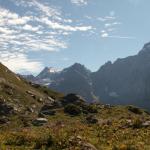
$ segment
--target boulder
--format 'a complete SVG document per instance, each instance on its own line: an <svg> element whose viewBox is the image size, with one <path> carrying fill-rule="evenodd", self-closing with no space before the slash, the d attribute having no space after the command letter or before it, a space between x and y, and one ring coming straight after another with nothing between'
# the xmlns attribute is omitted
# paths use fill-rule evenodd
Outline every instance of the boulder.
<svg viewBox="0 0 150 150"><path fill-rule="evenodd" d="M44 110L39 113L42 115L47 115L51 116L56 114L56 111L52 110Z"/></svg>
<svg viewBox="0 0 150 150"><path fill-rule="evenodd" d="M74 94L69 94L65 96L62 101L63 105L66 105L71 103L72 104L81 104L85 102L85 101L81 96Z"/></svg>
<svg viewBox="0 0 150 150"><path fill-rule="evenodd" d="M45 118L38 118L34 120L33 120L32 124L35 126L41 126L47 123L49 121Z"/></svg>

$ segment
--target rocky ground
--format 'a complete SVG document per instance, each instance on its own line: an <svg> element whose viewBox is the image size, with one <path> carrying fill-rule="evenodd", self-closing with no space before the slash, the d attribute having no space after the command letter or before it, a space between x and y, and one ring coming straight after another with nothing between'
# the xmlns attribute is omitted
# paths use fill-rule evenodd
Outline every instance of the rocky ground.
<svg viewBox="0 0 150 150"><path fill-rule="evenodd" d="M0 122L0 134L0 141L1 149L13 149L17 150L24 149L40 149L47 150L45 149L54 150L104 150L150 150L150 144L149 140L150 136L150 116L148 112L132 106L116 106L96 104L88 104L79 96L74 94L70 94L58 100L56 100L49 97L50 100L49 103L44 104L36 115L15 115L7 117L4 115Z"/></svg>

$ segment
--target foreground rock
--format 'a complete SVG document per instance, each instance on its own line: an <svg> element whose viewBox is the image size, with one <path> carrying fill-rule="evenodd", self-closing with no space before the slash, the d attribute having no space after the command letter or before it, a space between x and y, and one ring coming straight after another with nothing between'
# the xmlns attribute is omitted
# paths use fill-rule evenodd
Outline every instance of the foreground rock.
<svg viewBox="0 0 150 150"><path fill-rule="evenodd" d="M44 116L42 115L52 116L56 114L56 111L52 110L44 110L46 111L42 111L38 114L40 115Z"/></svg>
<svg viewBox="0 0 150 150"><path fill-rule="evenodd" d="M81 96L74 94L73 95L72 93L67 95L63 98L62 103L64 105L66 105L71 103L72 104L80 104L85 103L85 101Z"/></svg>
<svg viewBox="0 0 150 150"><path fill-rule="evenodd" d="M45 118L38 118L34 120L33 120L32 124L35 126L41 126L47 123L49 121Z"/></svg>

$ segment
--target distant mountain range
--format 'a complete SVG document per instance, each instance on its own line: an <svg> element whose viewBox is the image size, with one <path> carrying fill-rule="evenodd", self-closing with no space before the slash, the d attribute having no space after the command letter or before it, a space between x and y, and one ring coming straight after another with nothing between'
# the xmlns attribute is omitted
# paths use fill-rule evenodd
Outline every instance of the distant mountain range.
<svg viewBox="0 0 150 150"><path fill-rule="evenodd" d="M150 43L146 43L140 52L136 55L121 59L117 59L114 63L108 62L101 67L97 72L92 72L82 65L77 63L68 68L61 71L57 71L51 68L46 67L37 77L29 76L24 76L29 80L36 83L42 84L61 92L66 93L76 93L81 95L90 102L99 100L102 102L112 104L133 104L142 107L146 108L150 108Z"/></svg>

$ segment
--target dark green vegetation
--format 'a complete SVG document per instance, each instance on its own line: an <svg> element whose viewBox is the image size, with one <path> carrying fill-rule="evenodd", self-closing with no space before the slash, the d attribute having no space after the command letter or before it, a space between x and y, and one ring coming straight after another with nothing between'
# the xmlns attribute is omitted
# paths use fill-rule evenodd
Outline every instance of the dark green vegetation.
<svg viewBox="0 0 150 150"><path fill-rule="evenodd" d="M23 79L20 78L10 71L7 68L0 64L0 150L33 150L37 149L42 150L142 150L150 150L150 117L149 113L133 106L116 106L96 104L87 104L83 98L74 94L70 94L66 96L35 84L29 83Z"/></svg>

